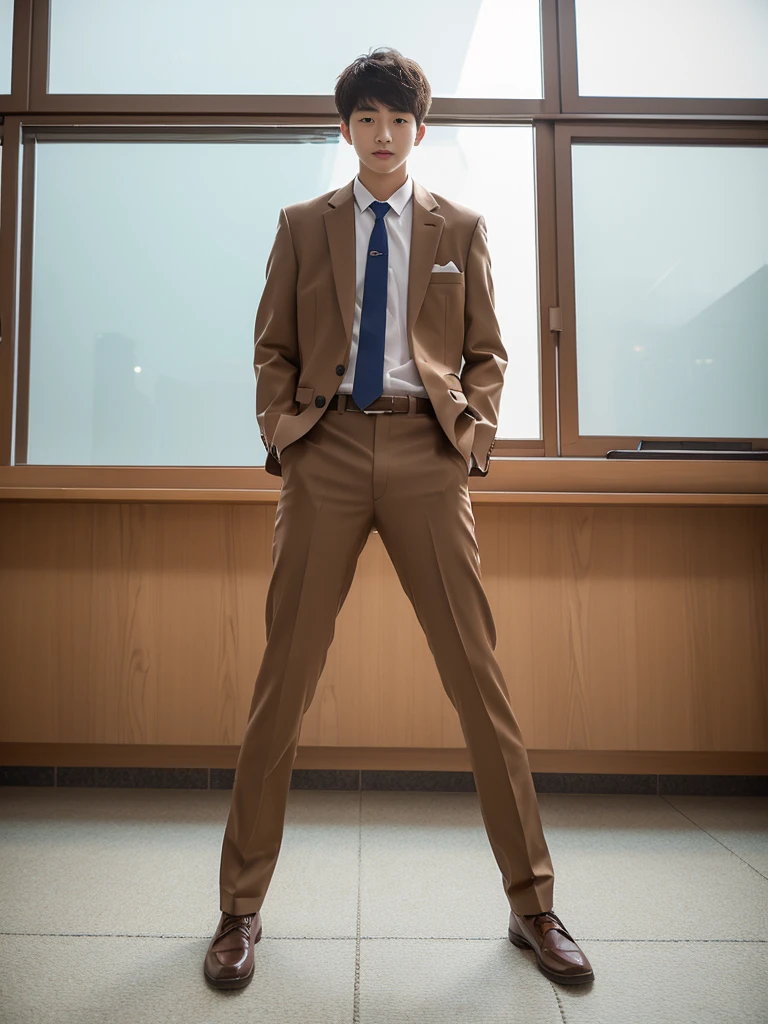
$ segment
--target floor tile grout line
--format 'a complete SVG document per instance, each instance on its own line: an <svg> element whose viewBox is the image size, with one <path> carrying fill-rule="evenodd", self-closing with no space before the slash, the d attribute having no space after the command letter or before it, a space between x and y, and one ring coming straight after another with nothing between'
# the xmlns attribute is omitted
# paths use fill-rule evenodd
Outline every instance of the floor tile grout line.
<svg viewBox="0 0 768 1024"><path fill-rule="evenodd" d="M560 994L556 986L551 979L547 979L553 992L560 1015L561 1020L563 1024L567 1024L566 1017Z"/></svg>
<svg viewBox="0 0 768 1024"><path fill-rule="evenodd" d="M355 949L354 987L353 992L353 1024L360 1024L360 978L361 956L361 889L362 867L362 770L358 770L358 866L356 932Z"/></svg>
<svg viewBox="0 0 768 1024"><path fill-rule="evenodd" d="M717 837L708 832L709 831L693 819L680 808L671 802L664 794L660 796L670 806L707 835L756 873L764 880L768 881L768 877L733 850L724 842Z"/></svg>
<svg viewBox="0 0 768 1024"><path fill-rule="evenodd" d="M305 935L283 936L264 936L271 941L315 941L319 942L334 941L382 941L405 942L409 941L428 942L501 942L509 940L502 936L480 937L450 936L443 935L427 936L398 936L362 935L358 938L350 935L342 936L309 936ZM210 933L194 935L190 934L130 933L48 933L0 931L0 937L78 938L83 937L101 938L210 940ZM579 942L605 943L682 944L739 944L762 945L768 944L768 939L712 938L708 939L684 938L668 938L664 939L646 938L606 938L579 936Z"/></svg>

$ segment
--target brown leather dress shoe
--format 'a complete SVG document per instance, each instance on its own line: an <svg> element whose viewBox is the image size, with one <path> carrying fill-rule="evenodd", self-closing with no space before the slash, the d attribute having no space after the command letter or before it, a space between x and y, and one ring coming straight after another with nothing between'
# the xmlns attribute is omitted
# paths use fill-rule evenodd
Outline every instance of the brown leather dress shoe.
<svg viewBox="0 0 768 1024"><path fill-rule="evenodd" d="M223 911L205 957L204 972L207 981L216 988L225 989L245 987L252 979L254 970L254 944L260 940L262 933L261 917L258 911L252 914L236 916Z"/></svg>
<svg viewBox="0 0 768 1024"><path fill-rule="evenodd" d="M566 984L579 984L594 980L594 974L588 959L576 943L559 918L553 911L543 912L534 916L519 915L511 910L508 934L511 943L520 948L531 948L535 951L538 969L550 980Z"/></svg>

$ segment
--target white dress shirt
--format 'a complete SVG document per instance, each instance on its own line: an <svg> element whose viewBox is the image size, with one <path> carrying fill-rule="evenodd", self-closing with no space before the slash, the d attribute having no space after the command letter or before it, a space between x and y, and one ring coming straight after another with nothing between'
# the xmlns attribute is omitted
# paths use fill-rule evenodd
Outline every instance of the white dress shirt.
<svg viewBox="0 0 768 1024"><path fill-rule="evenodd" d="M409 174L404 184L386 200L391 207L384 219L388 241L388 270L383 384L383 395L413 395L429 398L408 345L406 320L410 251L413 216L413 179ZM354 181L356 256L356 285L354 315L349 364L337 392L351 395L354 382L369 242L376 218L369 204L376 199L355 175ZM474 468L476 461L472 453L470 464Z"/></svg>
<svg viewBox="0 0 768 1024"><path fill-rule="evenodd" d="M386 200L391 206L384 219L388 240L388 266L383 388L383 395L413 395L428 397L408 346L406 323L409 265L413 210L413 180L409 174L404 184ZM343 394L352 394L356 366L368 250L368 246L376 217L369 204L376 199L356 176L354 180L356 257L356 289L352 338L348 368L338 391Z"/></svg>

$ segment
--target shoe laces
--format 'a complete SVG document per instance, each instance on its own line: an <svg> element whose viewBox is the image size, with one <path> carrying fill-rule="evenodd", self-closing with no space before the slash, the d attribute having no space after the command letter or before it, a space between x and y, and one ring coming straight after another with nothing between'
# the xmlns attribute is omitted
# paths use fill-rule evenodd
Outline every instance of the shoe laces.
<svg viewBox="0 0 768 1024"><path fill-rule="evenodd" d="M235 931L240 931L247 940L249 937L251 921L255 915L232 915L227 912L223 912L224 918L219 937L221 938Z"/></svg>

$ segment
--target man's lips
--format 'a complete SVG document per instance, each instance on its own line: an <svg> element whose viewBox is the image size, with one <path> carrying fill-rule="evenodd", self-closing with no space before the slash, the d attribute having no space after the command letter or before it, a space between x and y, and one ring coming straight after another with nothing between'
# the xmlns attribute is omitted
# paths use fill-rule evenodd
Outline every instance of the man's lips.
<svg viewBox="0 0 768 1024"><path fill-rule="evenodd" d="M392 155L391 151L375 151L374 155Z"/></svg>

